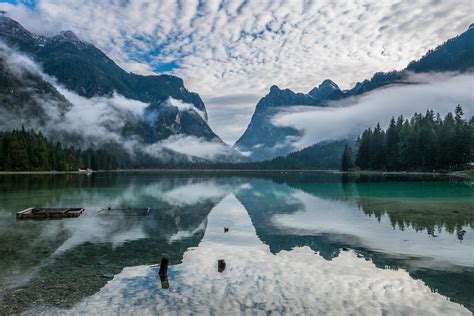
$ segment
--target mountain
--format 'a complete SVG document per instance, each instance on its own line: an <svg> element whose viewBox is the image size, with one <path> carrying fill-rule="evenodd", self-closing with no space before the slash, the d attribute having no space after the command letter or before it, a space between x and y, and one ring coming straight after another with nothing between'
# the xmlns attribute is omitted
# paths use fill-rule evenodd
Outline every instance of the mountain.
<svg viewBox="0 0 474 316"><path fill-rule="evenodd" d="M57 113L60 119L62 115L72 107L72 104L52 85L36 73L32 72L27 68L13 67L8 59L12 52L8 47L0 44L0 125L4 129L12 129L22 125L43 125L52 120L51 113Z"/></svg>
<svg viewBox="0 0 474 316"><path fill-rule="evenodd" d="M29 57L39 64L43 72L68 90L88 100L95 98L110 98L117 95L147 104L142 118L138 119L124 116L122 121L115 124L110 124L111 132L117 132L123 137L151 145L173 137L194 137L199 140L215 143L223 147L228 146L212 131L207 122L207 114L205 106L199 95L186 89L182 79L171 75L158 75L144 76L126 72L94 45L80 39L72 31L66 31L50 37L31 33L19 23L4 14L0 14L0 39L9 47ZM50 96L62 100L65 110L69 106L66 98L57 91L54 85L37 76L36 81L41 83L49 91L30 90L29 96L21 96L15 93L16 101L0 105L3 110L22 121L26 114L21 108L30 108L29 118L34 117L39 109L31 110L32 106L27 101L38 97L50 101ZM11 85L21 87L29 84L18 78L14 80L9 76ZM7 86L2 86L3 91L0 97L6 98L9 91ZM229 148L231 159L239 158L237 152ZM226 153L220 156L225 159ZM26 89L20 89L25 94ZM42 95L44 91L48 96Z"/></svg>
<svg viewBox="0 0 474 316"><path fill-rule="evenodd" d="M297 151L291 153L284 157L277 157L269 161L258 162L266 169L285 169L289 170L294 169L308 169L331 170L336 170L340 169L343 151L346 144L355 149L355 140L338 140L336 141L328 141L320 142Z"/></svg>
<svg viewBox="0 0 474 316"><path fill-rule="evenodd" d="M283 156L295 150L292 143L301 136L301 131L290 127L279 127L272 124L272 118L279 112L292 109L296 106L316 106L321 107L328 106L330 102L360 95L387 85L399 83L408 83L407 79L410 73L424 73L450 71L465 72L474 69L474 26L472 25L465 32L428 52L420 59L412 62L404 69L400 71L382 72L375 73L371 79L358 82L352 89L342 91L332 80L325 80L317 87L306 93L296 93L288 89L282 90L275 86L271 87L269 93L258 102L254 113L246 130L234 145L240 151L249 153L252 160L266 160L278 156Z"/></svg>
<svg viewBox="0 0 474 316"><path fill-rule="evenodd" d="M329 80L325 80L319 87L312 89L310 93L306 94L302 93L296 93L288 89L282 90L276 86L272 86L269 93L258 102L254 113L250 123L246 130L234 146L243 152L251 152L252 159L257 160L264 160L272 158L276 156L285 155L294 149L291 144L293 139L301 136L301 132L291 127L277 127L273 125L271 121L272 117L280 111L286 109L290 106L314 106L325 105L327 101L340 99L342 92L336 84Z"/></svg>

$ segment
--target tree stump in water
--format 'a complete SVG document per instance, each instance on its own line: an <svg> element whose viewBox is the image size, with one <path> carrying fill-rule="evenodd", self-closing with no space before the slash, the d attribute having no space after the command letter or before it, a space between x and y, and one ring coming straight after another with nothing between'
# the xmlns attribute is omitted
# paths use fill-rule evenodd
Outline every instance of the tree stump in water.
<svg viewBox="0 0 474 316"><path fill-rule="evenodd" d="M224 260L223 259L219 259L221 260L218 260L218 272L222 273L225 269L226 268L226 264Z"/></svg>
<svg viewBox="0 0 474 316"><path fill-rule="evenodd" d="M168 276L166 275L161 275L160 273L160 277L161 285L162 289L168 289L169 287L169 283Z"/></svg>
<svg viewBox="0 0 474 316"><path fill-rule="evenodd" d="M165 276L167 275L169 260L166 258L162 258L160 265L159 275L161 276Z"/></svg>

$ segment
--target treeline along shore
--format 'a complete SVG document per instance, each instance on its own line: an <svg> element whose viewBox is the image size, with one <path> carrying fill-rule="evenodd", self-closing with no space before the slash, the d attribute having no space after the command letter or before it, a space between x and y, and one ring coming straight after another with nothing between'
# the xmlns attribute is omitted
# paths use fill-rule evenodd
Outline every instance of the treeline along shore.
<svg viewBox="0 0 474 316"><path fill-rule="evenodd" d="M358 148L355 163L357 167L363 170L408 171L452 171L468 169L472 160L474 133L474 117L470 118L469 122L464 119L464 113L462 108L459 104L454 110L454 114L450 112L443 118L438 114L434 114L433 110L428 110L425 115L417 113L409 119L400 116L396 119L392 117L389 127L385 130L381 128L379 123L374 129L369 128L364 131L357 141Z"/></svg>
<svg viewBox="0 0 474 316"><path fill-rule="evenodd" d="M26 172L43 173L77 172L81 169L89 169L99 171L148 169L171 170L317 170L370 171L393 172L435 172L442 173L470 169L473 160L474 126L474 116L467 121L464 117L463 109L459 104L452 113L447 113L444 118L429 109L424 115L416 113L409 120L402 117L392 118L386 131L378 123L375 128L368 128L355 140L342 140L321 142L292 153L284 157L278 157L271 160L258 162L224 163L194 163L190 162L166 163L138 155L131 155L112 147L80 149L63 145L59 142L50 140L41 133L24 129L0 132L0 173L22 173ZM353 160L352 148L356 152Z"/></svg>

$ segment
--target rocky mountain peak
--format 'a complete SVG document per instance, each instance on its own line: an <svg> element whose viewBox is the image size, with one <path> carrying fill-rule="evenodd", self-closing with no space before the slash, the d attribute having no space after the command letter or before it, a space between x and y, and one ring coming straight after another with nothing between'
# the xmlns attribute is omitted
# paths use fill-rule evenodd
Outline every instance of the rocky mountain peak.
<svg viewBox="0 0 474 316"><path fill-rule="evenodd" d="M80 41L80 40L75 33L70 30L65 30L67 31L60 32L59 36L60 36L67 40L72 41Z"/></svg>
<svg viewBox="0 0 474 316"><path fill-rule="evenodd" d="M276 85L272 85L270 89L270 93L274 94L279 92L282 90Z"/></svg>
<svg viewBox="0 0 474 316"><path fill-rule="evenodd" d="M319 86L312 89L309 93L309 95L316 99L322 100L327 98L329 96L334 92L336 91L340 91L340 89L336 83L329 79L325 79Z"/></svg>
<svg viewBox="0 0 474 316"><path fill-rule="evenodd" d="M323 81L319 86L320 89L324 87L328 87L334 89L334 90L339 89L338 85L336 83L329 79L327 79Z"/></svg>

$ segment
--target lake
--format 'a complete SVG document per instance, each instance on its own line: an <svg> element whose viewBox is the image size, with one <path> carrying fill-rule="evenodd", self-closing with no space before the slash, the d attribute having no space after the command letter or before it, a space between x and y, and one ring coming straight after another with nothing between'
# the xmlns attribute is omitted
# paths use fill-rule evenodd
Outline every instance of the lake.
<svg viewBox="0 0 474 316"><path fill-rule="evenodd" d="M189 172L95 173L91 175L18 175L0 176L0 313L50 314L269 314L424 314L471 315L474 307L474 185L470 180L424 176L351 176L319 172L253 173L248 172ZM83 207L87 210L77 219L16 221L15 213L31 206L52 207ZM96 211L107 208L150 208L150 212ZM159 275L161 258L169 259L167 276Z"/></svg>

